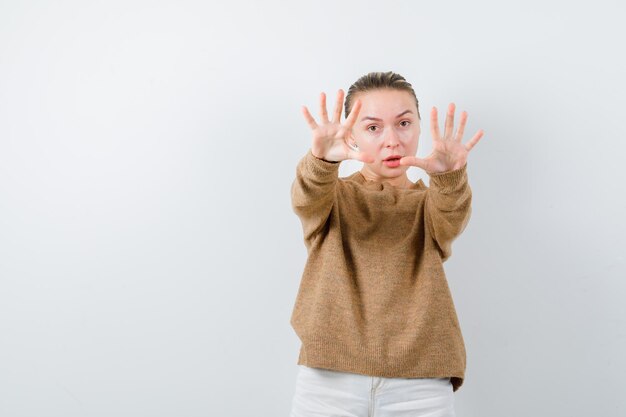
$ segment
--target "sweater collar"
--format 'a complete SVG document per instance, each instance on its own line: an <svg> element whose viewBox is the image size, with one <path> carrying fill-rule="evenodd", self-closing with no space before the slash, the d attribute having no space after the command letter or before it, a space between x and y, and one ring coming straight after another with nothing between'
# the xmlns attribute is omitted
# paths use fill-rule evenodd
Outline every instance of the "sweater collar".
<svg viewBox="0 0 626 417"><path fill-rule="evenodd" d="M382 189L386 186L396 189L404 189L406 188L400 188L393 185L386 181L382 181L367 180L359 170L355 172L346 179L351 179L356 181L359 183L369 187L372 186L376 188ZM424 185L422 179L415 182L411 182L411 187L406 189L421 189Z"/></svg>

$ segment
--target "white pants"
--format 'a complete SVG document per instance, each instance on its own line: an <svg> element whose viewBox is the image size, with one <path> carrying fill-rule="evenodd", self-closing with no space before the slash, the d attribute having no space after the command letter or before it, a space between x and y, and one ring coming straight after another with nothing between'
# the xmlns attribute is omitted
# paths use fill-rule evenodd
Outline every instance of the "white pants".
<svg viewBox="0 0 626 417"><path fill-rule="evenodd" d="M377 377L298 365L299 367L290 417L417 417L421 416L436 417L455 417L453 388L449 378L395 378Z"/></svg>

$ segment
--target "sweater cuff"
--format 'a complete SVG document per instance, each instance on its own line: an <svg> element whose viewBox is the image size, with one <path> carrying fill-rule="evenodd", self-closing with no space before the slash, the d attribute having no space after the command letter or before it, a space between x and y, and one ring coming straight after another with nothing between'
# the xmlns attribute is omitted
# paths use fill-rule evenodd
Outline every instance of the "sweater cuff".
<svg viewBox="0 0 626 417"><path fill-rule="evenodd" d="M441 187L453 187L461 183L465 178L467 165L467 161L463 166L455 170L437 173L428 173L430 177L430 181Z"/></svg>
<svg viewBox="0 0 626 417"><path fill-rule="evenodd" d="M340 161L333 162L318 158L312 154L312 150L309 149L305 157L305 167L308 172L315 176L321 176L323 177L338 173Z"/></svg>

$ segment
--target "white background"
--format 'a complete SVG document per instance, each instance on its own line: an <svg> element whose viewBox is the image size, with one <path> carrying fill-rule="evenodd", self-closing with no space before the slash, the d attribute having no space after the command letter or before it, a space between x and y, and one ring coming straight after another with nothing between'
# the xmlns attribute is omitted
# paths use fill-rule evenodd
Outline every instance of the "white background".
<svg viewBox="0 0 626 417"><path fill-rule="evenodd" d="M288 416L294 391L300 342L289 323L306 256L299 219L291 210L289 193L297 162L310 147L310 132L299 110L304 103L316 117L319 92L326 91L332 107L337 89L345 88L366 72L392 70L404 75L417 91L423 121L418 157L430 153L429 109L453 103L469 113L466 141L481 127L486 133L469 156L468 173L473 192L473 216L445 266L466 343L468 364L465 383L455 396L458 417L624 415L626 411L626 359L625 202L623 163L626 146L623 5L615 1L574 2L558 1L308 1L147 1L2 1L0 9L0 416ZM341 177L361 168L357 161L341 163ZM410 168L410 179L429 178L421 169Z"/></svg>

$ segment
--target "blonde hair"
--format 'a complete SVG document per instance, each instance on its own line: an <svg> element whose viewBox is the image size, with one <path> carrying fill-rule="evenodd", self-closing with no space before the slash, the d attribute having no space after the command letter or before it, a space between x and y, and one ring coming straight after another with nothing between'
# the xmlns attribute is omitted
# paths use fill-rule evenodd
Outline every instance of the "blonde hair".
<svg viewBox="0 0 626 417"><path fill-rule="evenodd" d="M358 93L381 89L394 89L409 92L415 100L418 118L421 120L419 112L419 103L414 90L410 83L401 75L390 71L386 72L371 72L361 77L354 83L349 88L345 98L345 117L347 118L352 108L354 96Z"/></svg>

